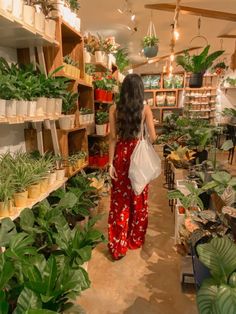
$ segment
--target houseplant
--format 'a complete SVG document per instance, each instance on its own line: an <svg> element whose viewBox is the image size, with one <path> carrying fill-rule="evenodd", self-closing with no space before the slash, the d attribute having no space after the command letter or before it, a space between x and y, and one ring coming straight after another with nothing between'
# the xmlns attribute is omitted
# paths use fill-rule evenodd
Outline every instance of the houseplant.
<svg viewBox="0 0 236 314"><path fill-rule="evenodd" d="M95 100L102 101L106 101L106 82L104 78L104 77L96 75L94 78L93 83L94 89L94 96Z"/></svg>
<svg viewBox="0 0 236 314"><path fill-rule="evenodd" d="M123 48L118 48L115 54L116 62L116 66L117 64L118 70L122 73L124 73L125 70L128 66L130 62L128 58L128 54L127 49Z"/></svg>
<svg viewBox="0 0 236 314"><path fill-rule="evenodd" d="M208 55L209 50L211 45L207 45L199 55L193 55L191 56L187 50L184 55L177 56L176 59L176 63L181 66L182 66L185 71L187 72L191 72L190 78L189 85L192 88L198 88L202 86L203 78L203 76L207 69L209 69L217 58L225 52L222 50L216 51Z"/></svg>
<svg viewBox="0 0 236 314"><path fill-rule="evenodd" d="M108 112L104 111L97 111L95 115L96 131L97 134L100 135L106 135L108 131L109 116Z"/></svg>
<svg viewBox="0 0 236 314"><path fill-rule="evenodd" d="M205 280L202 284L197 294L197 301L199 312L200 314L215 313L235 313L236 311L235 297L236 291L236 286L235 282L236 276L236 246L231 240L226 237L221 238L217 237L205 244L201 244L197 246L197 251L199 255L199 258L203 264L209 268L211 274L211 278Z"/></svg>
<svg viewBox="0 0 236 314"><path fill-rule="evenodd" d="M70 129L74 127L75 121L75 114L74 114L77 109L78 93L72 92L70 92L66 91L63 97L62 104L62 113L66 115L65 116L59 118L59 124L61 129Z"/></svg>
<svg viewBox="0 0 236 314"><path fill-rule="evenodd" d="M236 109L232 108L225 108L223 111L223 115L229 118L231 123L235 124L236 122Z"/></svg>
<svg viewBox="0 0 236 314"><path fill-rule="evenodd" d="M144 37L142 41L142 46L145 57L150 58L152 58L156 56L158 52L158 45L159 39L154 35L152 35L148 36L148 35Z"/></svg>

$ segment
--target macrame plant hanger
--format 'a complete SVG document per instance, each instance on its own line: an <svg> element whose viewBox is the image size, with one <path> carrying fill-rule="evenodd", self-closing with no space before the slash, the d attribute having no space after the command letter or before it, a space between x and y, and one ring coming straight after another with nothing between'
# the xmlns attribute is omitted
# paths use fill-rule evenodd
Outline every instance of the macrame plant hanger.
<svg viewBox="0 0 236 314"><path fill-rule="evenodd" d="M191 46L188 48L191 48L193 43L196 39L203 39L205 43L205 45L208 45L208 41L206 37L202 35L201 34L201 19L199 16L197 24L198 31L198 34L191 39L189 45Z"/></svg>
<svg viewBox="0 0 236 314"><path fill-rule="evenodd" d="M143 50L145 57L150 58L152 58L156 56L158 52L158 46L157 44L154 46L144 47ZM150 37L157 37L156 34L155 25L154 25L152 17L153 17L152 12L151 10L150 17L150 21L148 26L147 35L145 36Z"/></svg>

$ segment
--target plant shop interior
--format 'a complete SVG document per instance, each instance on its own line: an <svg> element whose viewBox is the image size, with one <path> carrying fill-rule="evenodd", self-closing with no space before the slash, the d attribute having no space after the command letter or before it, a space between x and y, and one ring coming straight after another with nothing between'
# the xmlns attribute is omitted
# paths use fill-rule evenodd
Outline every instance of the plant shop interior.
<svg viewBox="0 0 236 314"><path fill-rule="evenodd" d="M235 0L46 0L0 0L0 314L31 314L69 313L106 314L198 314L236 314L236 309L236 49L236 4ZM151 110L157 135L154 147L162 162L162 174L149 185L148 228L143 246L135 250L129 250L124 258L114 262L108 250L108 216L110 208L111 179L109 175L109 108L119 101L120 88L126 75L132 73L140 74L144 87L144 102Z"/></svg>

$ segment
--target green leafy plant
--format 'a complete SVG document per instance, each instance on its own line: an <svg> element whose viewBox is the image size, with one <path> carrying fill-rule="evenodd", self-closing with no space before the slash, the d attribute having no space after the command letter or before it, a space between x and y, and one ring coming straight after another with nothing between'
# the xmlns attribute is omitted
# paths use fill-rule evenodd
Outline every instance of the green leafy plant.
<svg viewBox="0 0 236 314"><path fill-rule="evenodd" d="M236 109L232 108L225 108L223 111L223 115L226 116L236 118Z"/></svg>
<svg viewBox="0 0 236 314"><path fill-rule="evenodd" d="M71 10L77 13L80 8L80 5L78 1L76 0L66 0L66 1L68 4Z"/></svg>
<svg viewBox="0 0 236 314"><path fill-rule="evenodd" d="M116 53L114 54L116 59L116 64L120 72L123 73L126 68L128 67L130 62L128 57L128 53L126 48L118 48Z"/></svg>
<svg viewBox="0 0 236 314"><path fill-rule="evenodd" d="M67 64L77 67L79 66L79 62L74 61L70 55L66 55L65 57L64 55L63 61Z"/></svg>
<svg viewBox="0 0 236 314"><path fill-rule="evenodd" d="M195 55L191 56L187 50L184 55L177 56L176 59L176 63L181 66L183 67L183 68L186 72L197 73L205 73L206 70L211 67L214 61L225 52L222 50L216 51L208 55L209 50L211 45L207 45L199 55Z"/></svg>
<svg viewBox="0 0 236 314"><path fill-rule="evenodd" d="M62 112L65 114L70 114L74 112L75 112L76 108L76 104L78 100L78 93L74 92L66 92L63 96L62 108Z"/></svg>
<svg viewBox="0 0 236 314"><path fill-rule="evenodd" d="M40 9L45 16L47 18L48 18L52 19L51 12L53 11L57 11L56 5L55 1L51 0L33 0L33 4L40 7Z"/></svg>
<svg viewBox="0 0 236 314"><path fill-rule="evenodd" d="M109 122L109 116L108 112L104 111L97 111L95 115L95 120L96 124L100 125L105 124Z"/></svg>
<svg viewBox="0 0 236 314"><path fill-rule="evenodd" d="M87 63L85 65L85 73L89 75L93 75L94 74L96 69L95 66L95 65Z"/></svg>
<svg viewBox="0 0 236 314"><path fill-rule="evenodd" d="M142 45L143 49L145 47L149 47L156 46L158 44L159 40L155 35L151 35L153 36L145 36L142 41Z"/></svg>
<svg viewBox="0 0 236 314"><path fill-rule="evenodd" d="M199 258L204 265L209 268L212 277L204 281L199 290L197 296L198 309L200 314L230 313L236 313L236 307L235 299L236 291L236 245L231 240L226 237L220 238L216 237L206 244L201 244L197 246L197 251L199 255Z"/></svg>

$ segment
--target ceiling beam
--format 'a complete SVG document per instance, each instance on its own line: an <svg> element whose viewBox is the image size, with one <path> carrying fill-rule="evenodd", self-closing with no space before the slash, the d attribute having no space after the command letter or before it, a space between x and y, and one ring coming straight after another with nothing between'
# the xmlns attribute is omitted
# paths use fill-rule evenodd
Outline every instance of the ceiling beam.
<svg viewBox="0 0 236 314"><path fill-rule="evenodd" d="M225 34L217 36L219 38L230 38L228 39L236 38L236 34L231 34L233 35L228 34Z"/></svg>
<svg viewBox="0 0 236 314"><path fill-rule="evenodd" d="M210 18L222 20L228 20L226 21L236 22L236 14L226 12L197 8L185 6L180 5L180 13L183 14L200 16ZM160 3L158 4L147 4L146 3L145 8L150 9L164 11L172 12L175 11L176 5L174 4Z"/></svg>

